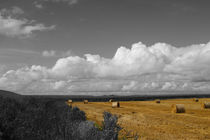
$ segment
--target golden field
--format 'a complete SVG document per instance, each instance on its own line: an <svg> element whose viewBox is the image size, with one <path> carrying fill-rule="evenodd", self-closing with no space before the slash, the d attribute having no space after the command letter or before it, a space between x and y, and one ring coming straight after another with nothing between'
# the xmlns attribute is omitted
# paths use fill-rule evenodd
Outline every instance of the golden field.
<svg viewBox="0 0 210 140"><path fill-rule="evenodd" d="M111 114L116 114L119 118L118 122L123 129L120 132L120 138L130 131L132 132L128 135L132 137L137 132L140 140L210 140L210 109L203 109L201 105L204 101L210 102L209 98L203 98L196 102L191 99L178 99L162 100L159 104L154 101L120 101L120 108L112 108L110 102L89 102L87 105L82 102L74 102L72 106L78 106L81 110L85 111L87 118L100 124L103 119L103 112L106 111L113 113ZM186 113L172 113L171 108L172 104L185 104ZM127 139L132 139L131 137Z"/></svg>

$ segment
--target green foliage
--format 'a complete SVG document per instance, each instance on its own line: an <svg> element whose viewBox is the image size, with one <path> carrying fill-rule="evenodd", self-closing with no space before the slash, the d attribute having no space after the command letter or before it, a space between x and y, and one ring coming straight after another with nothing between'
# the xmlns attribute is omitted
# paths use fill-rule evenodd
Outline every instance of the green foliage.
<svg viewBox="0 0 210 140"><path fill-rule="evenodd" d="M100 124L94 123L94 126L100 130L101 132L103 130L102 126L98 125Z"/></svg>
<svg viewBox="0 0 210 140"><path fill-rule="evenodd" d="M104 124L101 128L95 125L94 126L94 122L88 121L86 119L85 113L76 107L62 106L58 106L55 101L41 101L37 99L33 98L26 99L21 102L19 102L13 99L8 99L4 98L4 99L0 97L0 140L61 140L113 140L117 139L120 128L117 124L117 117L109 113L104 113L104 120L103 124Z"/></svg>

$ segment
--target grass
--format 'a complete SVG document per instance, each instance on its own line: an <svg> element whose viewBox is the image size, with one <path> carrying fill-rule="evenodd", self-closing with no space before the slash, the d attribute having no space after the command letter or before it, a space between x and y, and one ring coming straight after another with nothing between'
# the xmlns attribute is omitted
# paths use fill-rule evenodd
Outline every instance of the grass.
<svg viewBox="0 0 210 140"><path fill-rule="evenodd" d="M196 102L191 99L179 99L161 100L160 104L158 104L154 101L126 101L120 102L120 108L112 108L110 102L89 102L87 105L82 102L74 102L72 106L77 106L86 113L88 119L94 121L100 125L103 119L103 112L106 111L115 114L119 117L119 124L124 128L120 132L120 136L123 140L127 134L127 139L133 139L138 133L139 138L145 140L180 140L184 139L187 140L210 139L210 109L202 109L201 103L206 101L210 102L210 98L203 98ZM178 114L174 113L171 113L171 108L172 104L184 104L187 112Z"/></svg>

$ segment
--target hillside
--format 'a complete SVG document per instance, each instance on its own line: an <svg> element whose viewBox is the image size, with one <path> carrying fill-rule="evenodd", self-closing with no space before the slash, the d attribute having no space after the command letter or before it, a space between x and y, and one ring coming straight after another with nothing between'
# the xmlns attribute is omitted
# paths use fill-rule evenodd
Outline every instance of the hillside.
<svg viewBox="0 0 210 140"><path fill-rule="evenodd" d="M10 98L17 99L21 99L22 97L22 95L12 92L3 90L0 90L0 96L4 98Z"/></svg>

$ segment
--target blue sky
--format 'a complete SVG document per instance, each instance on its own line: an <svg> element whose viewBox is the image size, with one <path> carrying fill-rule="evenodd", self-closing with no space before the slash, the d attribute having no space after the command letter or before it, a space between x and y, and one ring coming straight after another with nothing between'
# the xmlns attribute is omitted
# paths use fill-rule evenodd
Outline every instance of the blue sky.
<svg viewBox="0 0 210 140"><path fill-rule="evenodd" d="M161 80L158 90L162 89L165 84L171 87L175 85L179 91L185 89L179 88L185 84L187 78L187 84L193 86L198 84L193 81L208 81L208 77L203 79L208 72L209 62L206 60L208 57L205 52L205 61L197 56L199 52L207 51L210 33L209 2L208 0L116 0L12 0L1 0L0 5L0 74L5 81L5 76L9 86L12 80L14 87L8 90L24 92L38 92L31 89L26 89L22 88L30 83L31 88L41 81L49 80L51 85L62 84L66 89L78 90L76 86L71 87L67 86L73 84L69 81L75 81L82 82L77 78L84 79L89 79L93 84L83 88L91 87L100 81L105 82L109 88L115 91L126 89L133 86L137 90L144 90L143 83L157 87L151 81L157 81L157 75L160 73L166 77L174 73L178 75L173 82L166 78ZM39 71L38 79L27 81L31 74L21 85L16 85L13 78L20 82L17 75L19 71L30 72ZM58 66L69 70L65 72L67 79L63 79L62 76L53 75L58 72L53 71L59 62L66 66ZM146 50L138 51L129 47L139 42L146 44ZM138 78L145 75L146 71L153 74L144 82ZM110 67L113 67L125 69L125 64L131 68L121 72L112 68L113 76ZM193 78L192 73L197 71L202 68L205 71ZM7 73L10 70L15 70L9 80ZM114 77L119 80L114 82L109 81L110 77ZM93 68L86 71L79 70L77 69L86 69L87 66ZM140 50L145 47L140 43L137 46ZM162 50L160 54L152 46L158 46L158 51ZM177 64L179 58L186 62ZM159 64L155 68L145 64L155 65L155 63ZM191 64L198 62L195 69ZM45 67L37 70L36 66ZM181 83L177 83L180 78L182 74ZM175 66L177 71L171 71ZM157 43L164 42L165 46ZM123 45L127 49L120 49ZM76 73L74 69L78 70L80 73ZM171 50L166 52L161 49ZM191 63L188 59L194 59ZM1 87L5 90L5 84ZM43 70L46 75L43 77ZM52 88L49 92L55 91ZM190 53L193 58L189 58ZM143 59L148 57L148 61ZM89 55L83 56L86 54L93 54ZM153 73L157 73L155 77ZM98 91L106 89L98 89ZM101 79L106 79L106 82ZM138 67L135 65L142 65ZM146 67L144 71L143 67Z"/></svg>

